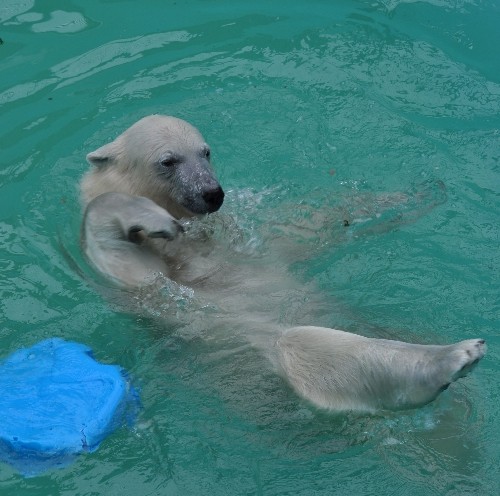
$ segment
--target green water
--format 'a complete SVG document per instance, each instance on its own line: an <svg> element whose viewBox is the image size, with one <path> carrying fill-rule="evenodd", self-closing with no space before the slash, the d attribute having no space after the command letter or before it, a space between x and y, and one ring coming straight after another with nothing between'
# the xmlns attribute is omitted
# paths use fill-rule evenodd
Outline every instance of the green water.
<svg viewBox="0 0 500 496"><path fill-rule="evenodd" d="M92 346L99 361L125 366L140 387L144 407L135 429L118 429L95 453L83 456L70 467L27 480L0 464L0 495L369 495L500 495L499 337L498 328L500 97L500 8L497 0L262 1L70 1L0 0L0 186L1 198L0 235L0 357L55 335ZM331 313L321 315L323 325L424 343L445 343L482 336L489 344L488 354L471 376L455 384L436 401L420 410L375 416L331 415L302 402L251 352L206 357L196 345L179 340L147 318L127 314L107 303L83 274L88 273L78 247L80 212L77 183L87 166L84 155L109 140L140 117L152 113L173 114L196 124L212 147L215 165L228 197L222 212L235 216L244 230L281 205L326 198L347 200L368 192L405 191L434 178L446 184L447 200L413 222L378 234L344 237L295 271L333 303Z"/></svg>

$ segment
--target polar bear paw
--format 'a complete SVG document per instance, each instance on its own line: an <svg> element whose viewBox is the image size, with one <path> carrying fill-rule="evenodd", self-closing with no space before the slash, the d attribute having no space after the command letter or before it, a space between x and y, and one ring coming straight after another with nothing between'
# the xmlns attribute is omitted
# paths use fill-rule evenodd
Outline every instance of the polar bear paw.
<svg viewBox="0 0 500 496"><path fill-rule="evenodd" d="M140 225L134 225L128 228L128 240L136 244L139 244L147 238L156 239L163 239L169 241L174 240L177 236L179 234L184 232L183 226L171 218L168 224L161 228L148 229L147 227Z"/></svg>
<svg viewBox="0 0 500 496"><path fill-rule="evenodd" d="M338 411L357 411L398 410L417 407L432 401L453 382L469 373L487 352L484 339L472 339L449 345L423 345L366 337L333 329L306 326L289 329L281 336L276 345L279 369L294 388L301 396L320 407Z"/></svg>
<svg viewBox="0 0 500 496"><path fill-rule="evenodd" d="M453 355L456 360L454 369L452 370L452 374L450 382L456 381L458 379L467 375L485 355L487 349L486 344L484 339L473 339L460 342L454 345Z"/></svg>

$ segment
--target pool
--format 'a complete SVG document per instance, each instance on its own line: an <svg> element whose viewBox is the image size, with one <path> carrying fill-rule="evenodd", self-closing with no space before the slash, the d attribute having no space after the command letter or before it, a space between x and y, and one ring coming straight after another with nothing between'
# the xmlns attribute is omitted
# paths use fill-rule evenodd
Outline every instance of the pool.
<svg viewBox="0 0 500 496"><path fill-rule="evenodd" d="M83 455L71 466L26 479L5 464L0 465L1 495L286 495L403 495L497 495L500 488L498 388L499 356L499 246L500 66L498 59L500 8L495 1L344 0L333 2L154 1L146 2L89 0L55 4L31 0L2 0L0 7L0 174L1 202L0 357L53 336L90 345L99 361L125 367L139 389L143 407L133 428L123 427L107 438L96 452ZM252 253L266 243L258 227L285 205L305 204L319 209L331 203L340 208L360 197L382 192L417 191L420 185L439 180L446 187L446 197L408 222L364 233L332 227L333 243L288 270L330 304L309 315L315 323L372 336L438 344L479 337L487 340L489 352L470 376L454 384L433 403L417 410L373 415L327 413L302 401L265 363L257 350L226 347L208 351L196 332L202 318L183 332L143 313L129 311L97 290L78 245L81 214L77 183L87 168L84 155L113 138L139 118L152 113L174 114L196 125L210 144L218 176L228 195L220 214L231 217L242 233L242 248ZM303 320L303 300L293 291L275 311L282 322L294 323Z"/></svg>

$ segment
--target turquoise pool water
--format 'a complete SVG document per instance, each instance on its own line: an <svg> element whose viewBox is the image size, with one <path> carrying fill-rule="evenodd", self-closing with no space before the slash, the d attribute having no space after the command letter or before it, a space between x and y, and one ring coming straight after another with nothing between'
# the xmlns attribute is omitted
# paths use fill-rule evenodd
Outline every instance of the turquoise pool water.
<svg viewBox="0 0 500 496"><path fill-rule="evenodd" d="M255 1L70 1L0 0L0 183L1 199L0 358L47 337L57 336L91 345L98 360L127 368L140 388L143 408L135 429L120 428L94 453L83 456L70 467L25 480L5 465L0 465L0 494L5 495L366 495L497 495L500 489L499 340L499 277L500 35L500 5L494 0ZM174 114L195 124L211 145L218 175L228 194L222 213L233 216L246 234L279 207L303 201L321 206L321 197L342 205L365 194L411 190L433 179L445 184L447 199L411 222L362 236L341 236L320 255L292 270L331 302L331 311L318 316L322 324L357 332L424 343L446 343L479 336L488 340L489 352L471 376L455 384L435 402L419 410L384 415L330 415L302 402L252 352L205 356L200 343L184 341L146 317L129 314L107 302L90 282L78 245L80 213L77 182L87 167L84 156L148 113ZM292 300L286 318L295 320Z"/></svg>

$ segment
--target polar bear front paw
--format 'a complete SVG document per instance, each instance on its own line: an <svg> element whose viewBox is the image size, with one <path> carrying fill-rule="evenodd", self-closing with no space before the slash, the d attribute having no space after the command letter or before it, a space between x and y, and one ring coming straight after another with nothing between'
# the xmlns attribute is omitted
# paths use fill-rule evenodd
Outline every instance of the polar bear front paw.
<svg viewBox="0 0 500 496"><path fill-rule="evenodd" d="M169 226L167 226L163 229L157 230L149 230L144 227L145 226L135 225L128 229L128 240L136 244L140 244L147 238L158 239L158 238L170 241L174 240L179 234L184 232L182 225L172 219Z"/></svg>

